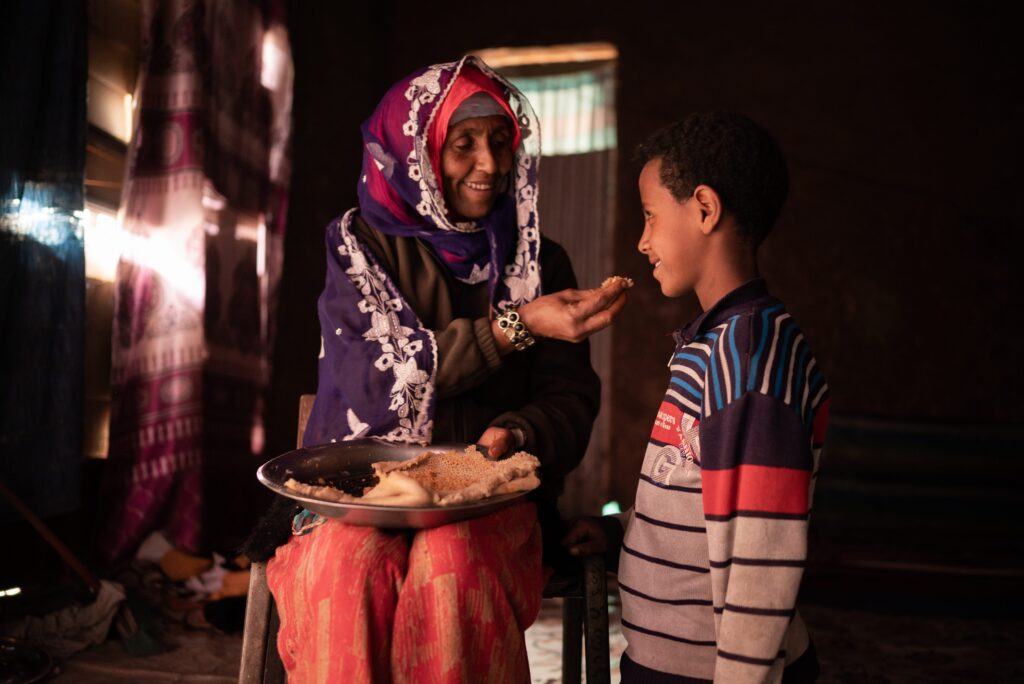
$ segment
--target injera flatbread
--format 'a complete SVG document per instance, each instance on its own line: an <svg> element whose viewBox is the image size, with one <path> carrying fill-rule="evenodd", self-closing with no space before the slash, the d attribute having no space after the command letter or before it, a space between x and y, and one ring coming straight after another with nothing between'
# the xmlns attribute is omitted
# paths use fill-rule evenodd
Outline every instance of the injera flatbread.
<svg viewBox="0 0 1024 684"><path fill-rule="evenodd" d="M292 479L286 481L284 486L301 494L328 501L394 506L448 506L481 500L498 494L532 490L541 484L535 473L539 465L537 458L526 452L518 452L507 458L497 461L489 460L471 445L466 451L426 452L406 461L381 461L373 464L373 468L380 481L377 485L367 489L361 497L351 496L333 487L304 484Z"/></svg>

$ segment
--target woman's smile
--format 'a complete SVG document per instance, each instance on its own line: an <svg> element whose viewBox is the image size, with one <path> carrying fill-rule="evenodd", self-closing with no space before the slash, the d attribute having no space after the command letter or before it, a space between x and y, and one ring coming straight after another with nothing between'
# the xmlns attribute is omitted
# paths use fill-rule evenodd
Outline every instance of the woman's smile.
<svg viewBox="0 0 1024 684"><path fill-rule="evenodd" d="M489 194L494 188L494 183L490 182L471 181L467 180L461 182L471 190Z"/></svg>

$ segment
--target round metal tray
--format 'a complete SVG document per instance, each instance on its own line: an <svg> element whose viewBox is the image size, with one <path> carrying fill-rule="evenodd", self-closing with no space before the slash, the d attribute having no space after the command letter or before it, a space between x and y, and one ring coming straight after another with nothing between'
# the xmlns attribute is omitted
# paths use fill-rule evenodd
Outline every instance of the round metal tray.
<svg viewBox="0 0 1024 684"><path fill-rule="evenodd" d="M307 509L323 516L343 520L346 524L387 528L428 528L460 521L488 514L504 507L525 496L526 491L497 495L480 501L450 506L406 507L334 502L303 495L283 486L290 477L304 483L319 484L321 479L344 490L347 484L367 484L372 474L372 463L384 460L408 460L426 451L464 451L469 444L434 444L427 446L396 444L374 439L362 439L301 448L278 456L264 464L256 471L259 481L274 492L303 504Z"/></svg>

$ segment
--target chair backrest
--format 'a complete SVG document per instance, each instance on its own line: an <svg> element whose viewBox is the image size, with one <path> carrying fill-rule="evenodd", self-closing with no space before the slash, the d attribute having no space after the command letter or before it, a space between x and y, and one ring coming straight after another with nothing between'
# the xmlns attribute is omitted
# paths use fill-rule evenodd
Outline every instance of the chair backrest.
<svg viewBox="0 0 1024 684"><path fill-rule="evenodd" d="M297 443L298 448L302 447L303 434L314 404L315 395L311 394L302 394L299 399L298 420Z"/></svg>

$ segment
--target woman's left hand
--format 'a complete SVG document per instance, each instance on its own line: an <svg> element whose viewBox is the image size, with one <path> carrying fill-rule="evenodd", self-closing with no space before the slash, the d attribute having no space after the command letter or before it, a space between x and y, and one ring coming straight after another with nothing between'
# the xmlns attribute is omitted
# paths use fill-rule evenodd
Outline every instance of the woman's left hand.
<svg viewBox="0 0 1024 684"><path fill-rule="evenodd" d="M488 427L478 441L478 445L483 446L487 448L484 454L487 458L494 460L498 459L510 452L515 445L515 438L511 431L505 428L497 427Z"/></svg>
<svg viewBox="0 0 1024 684"><path fill-rule="evenodd" d="M626 302L626 291L633 283L623 278L618 278L601 287L586 290L568 289L542 296L521 306L517 310L522 322L535 337L547 337L575 343L582 341L592 334L609 326ZM499 353L504 355L513 351L512 343L508 341L504 331L496 319L492 321L492 331Z"/></svg>
<svg viewBox="0 0 1024 684"><path fill-rule="evenodd" d="M608 326L626 303L626 291L633 284L625 279L614 279L604 286L587 290L569 289L540 297L519 307L518 311L523 322L535 336L553 338L575 343Z"/></svg>

